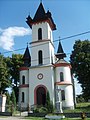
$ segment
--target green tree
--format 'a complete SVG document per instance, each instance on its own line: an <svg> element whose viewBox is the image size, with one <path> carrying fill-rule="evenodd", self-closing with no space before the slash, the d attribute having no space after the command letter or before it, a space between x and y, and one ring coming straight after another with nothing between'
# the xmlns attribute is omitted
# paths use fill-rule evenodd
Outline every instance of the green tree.
<svg viewBox="0 0 90 120"><path fill-rule="evenodd" d="M7 92L5 94L7 99L6 100L6 104L8 105L12 105L9 103L11 103L10 99L10 95L9 92Z"/></svg>
<svg viewBox="0 0 90 120"><path fill-rule="evenodd" d="M48 106L50 103L50 96L49 91L47 91L46 98L46 105Z"/></svg>
<svg viewBox="0 0 90 120"><path fill-rule="evenodd" d="M0 92L3 93L7 87L8 88L10 85L10 83L9 76L10 78L9 73L7 66L6 62L5 64L5 60L3 56L4 55L0 55Z"/></svg>
<svg viewBox="0 0 90 120"><path fill-rule="evenodd" d="M47 111L52 113L54 110L53 106L53 102L51 101L50 100L50 96L49 91L47 91L46 100L46 108L49 110Z"/></svg>
<svg viewBox="0 0 90 120"><path fill-rule="evenodd" d="M16 99L14 89L11 94L11 98L10 98L14 107L15 110L16 106Z"/></svg>
<svg viewBox="0 0 90 120"><path fill-rule="evenodd" d="M75 75L75 76L80 84L81 84L83 95L83 96L86 100L90 99L90 41L88 40L84 40L86 41L77 40L79 41L76 41L73 47L74 51L73 49L72 53L70 57L70 61L72 66L72 71Z"/></svg>
<svg viewBox="0 0 90 120"><path fill-rule="evenodd" d="M16 98L16 102L18 102L18 97L19 87L18 89L19 85L19 69L23 64L23 59L22 61L23 55L19 54L12 54L12 57L11 58L9 57L6 58L7 66L8 64L9 72L11 77L9 78L11 78L12 86L13 89L15 93Z"/></svg>

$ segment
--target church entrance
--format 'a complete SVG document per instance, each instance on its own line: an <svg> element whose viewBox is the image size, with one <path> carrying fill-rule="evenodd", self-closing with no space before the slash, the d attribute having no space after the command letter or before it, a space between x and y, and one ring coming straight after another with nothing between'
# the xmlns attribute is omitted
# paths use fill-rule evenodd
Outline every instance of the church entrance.
<svg viewBox="0 0 90 120"><path fill-rule="evenodd" d="M41 87L39 87L38 89L37 87L36 95L37 105L43 105L43 107L46 103L46 92L45 88Z"/></svg>

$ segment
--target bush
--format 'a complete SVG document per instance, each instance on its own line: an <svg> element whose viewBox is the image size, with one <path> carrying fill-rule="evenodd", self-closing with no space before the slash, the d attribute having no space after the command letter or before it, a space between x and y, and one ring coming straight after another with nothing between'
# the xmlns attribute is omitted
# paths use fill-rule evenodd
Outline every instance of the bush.
<svg viewBox="0 0 90 120"><path fill-rule="evenodd" d="M34 108L33 112L36 113L47 113L48 111L46 107L36 107L38 108Z"/></svg>
<svg viewBox="0 0 90 120"><path fill-rule="evenodd" d="M85 102L85 100L82 95L78 95L76 99L77 103L81 103Z"/></svg>
<svg viewBox="0 0 90 120"><path fill-rule="evenodd" d="M39 108L34 108L33 112L35 113L39 113Z"/></svg>
<svg viewBox="0 0 90 120"><path fill-rule="evenodd" d="M43 107L39 108L39 113L47 113L48 111L46 107Z"/></svg>

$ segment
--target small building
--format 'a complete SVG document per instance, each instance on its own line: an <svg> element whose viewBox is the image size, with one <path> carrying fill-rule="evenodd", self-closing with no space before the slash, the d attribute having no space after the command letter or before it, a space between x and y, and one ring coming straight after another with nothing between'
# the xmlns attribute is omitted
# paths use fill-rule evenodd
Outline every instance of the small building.
<svg viewBox="0 0 90 120"><path fill-rule="evenodd" d="M50 95L50 99L56 107L57 109L57 103L62 102L62 107L65 108L73 109L74 107L73 87L71 73L71 65L63 59L67 56L66 55L64 52L60 40L59 42L58 49L56 55L54 52L53 35L52 35L54 30L56 30L56 26L53 20L51 12L48 9L47 13L44 8L42 3L41 2L35 14L34 18L31 18L30 14L26 19L27 19L26 22L28 25L32 30L32 41L30 44L30 53L27 45L23 58L24 64L20 69L20 77L19 96L19 106L21 103L23 107L26 108L27 108L28 104L31 106L38 105L45 105L46 103L46 97L47 91L48 91Z"/></svg>

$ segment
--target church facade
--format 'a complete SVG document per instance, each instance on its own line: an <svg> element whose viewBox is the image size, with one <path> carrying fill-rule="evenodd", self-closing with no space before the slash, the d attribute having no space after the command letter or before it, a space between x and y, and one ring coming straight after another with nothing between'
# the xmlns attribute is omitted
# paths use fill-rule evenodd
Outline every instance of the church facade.
<svg viewBox="0 0 90 120"><path fill-rule="evenodd" d="M49 92L50 98L50 99L56 107L57 110L60 102L62 102L62 107L65 108L73 109L74 108L74 104L73 87L71 73L71 65L63 59L67 56L66 55L64 52L60 40L59 42L58 49L56 55L54 52L53 36L52 34L53 30L56 30L56 26L52 18L52 15L50 11L45 12L45 10L42 3L41 2L37 10L33 19L29 16L25 19L27 19L27 23L32 30L32 41L30 44L30 53L27 45L23 58L24 64L20 69L20 77L19 96L19 106L22 102L22 106L27 109L28 103L30 106L35 105L45 105L46 103L46 99L47 91Z"/></svg>

